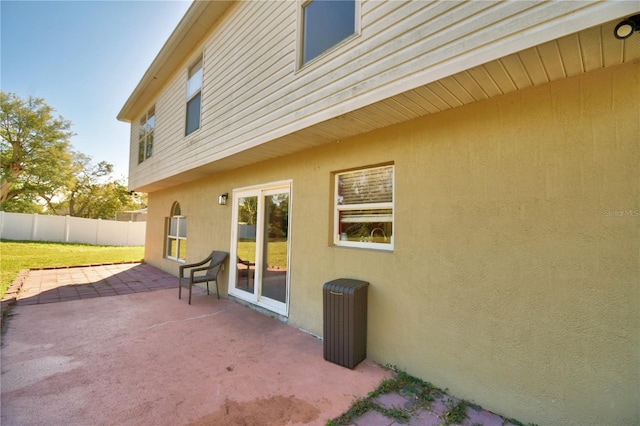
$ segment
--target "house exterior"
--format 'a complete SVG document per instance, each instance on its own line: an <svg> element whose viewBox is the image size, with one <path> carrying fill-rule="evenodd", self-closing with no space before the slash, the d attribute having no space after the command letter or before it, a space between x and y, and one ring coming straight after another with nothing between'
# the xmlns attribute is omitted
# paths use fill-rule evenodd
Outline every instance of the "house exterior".
<svg viewBox="0 0 640 426"><path fill-rule="evenodd" d="M536 424L640 424L640 32L622 40L613 36L617 23L640 12L639 1L340 1L282 1L194 2L123 107L118 118L131 123L129 189L149 193L145 261L175 275L181 263L201 260L213 249L231 252L220 282L226 296L267 311L295 326L321 336L323 328L322 284L340 277L369 281L367 355L377 363L392 364L497 413Z"/></svg>

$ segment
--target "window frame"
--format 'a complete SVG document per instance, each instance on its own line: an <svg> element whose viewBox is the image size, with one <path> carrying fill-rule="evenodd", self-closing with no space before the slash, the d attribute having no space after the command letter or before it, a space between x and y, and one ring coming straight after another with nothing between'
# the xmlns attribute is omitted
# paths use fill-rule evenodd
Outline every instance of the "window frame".
<svg viewBox="0 0 640 426"><path fill-rule="evenodd" d="M155 105L153 105L141 118L139 122L138 135L138 165L152 157L153 153L153 147L155 131L156 111ZM149 124L151 118L153 118L152 125Z"/></svg>
<svg viewBox="0 0 640 426"><path fill-rule="evenodd" d="M186 263L186 254L181 257L181 248L186 246L187 236L187 217L182 214L180 204L176 201L171 208L171 215L167 217L165 226L166 230L165 235L166 235L165 242L165 258L171 260L181 263ZM171 256L171 241L176 241L176 256ZM172 220L176 220L176 224L175 235L171 234L171 224ZM181 225L184 224L184 236L181 236Z"/></svg>
<svg viewBox="0 0 640 426"><path fill-rule="evenodd" d="M297 57L298 61L298 69L301 69L327 55L332 51L342 46L349 41L360 35L361 18L360 7L360 0L349 0L354 2L354 13L353 32L317 54L312 58L305 60L305 34L306 30L305 25L305 8L315 0L298 0L298 44L297 42L298 51ZM341 0L333 0L336 1L343 1Z"/></svg>
<svg viewBox="0 0 640 426"><path fill-rule="evenodd" d="M192 62L187 71L186 97L185 108L185 137L189 136L201 128L202 110L202 90L204 79L204 56L200 55L198 59ZM196 98L198 98L197 126L191 129L189 126L190 123L189 118L190 106L195 103ZM192 78L198 75L199 85L195 89L191 86Z"/></svg>
<svg viewBox="0 0 640 426"><path fill-rule="evenodd" d="M362 248L383 251L394 251L395 205L395 165L392 163L379 165L369 166L337 172L333 174L334 185L333 198L333 245L339 247ZM346 204L340 204L340 191L339 186L340 176L370 170L380 169L391 168L391 202L377 202ZM341 212L346 211L371 210L369 211L382 210L388 210L391 209L391 234L387 236L383 231L384 239L388 238L389 243L383 243L367 241L350 241L342 239L340 233L340 228ZM374 228L373 232L379 228ZM363 223L368 222L364 219Z"/></svg>

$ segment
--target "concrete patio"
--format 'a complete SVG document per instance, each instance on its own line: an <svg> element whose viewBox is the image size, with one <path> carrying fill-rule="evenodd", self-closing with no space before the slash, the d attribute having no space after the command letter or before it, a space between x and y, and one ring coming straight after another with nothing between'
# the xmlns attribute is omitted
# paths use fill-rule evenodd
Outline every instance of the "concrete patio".
<svg viewBox="0 0 640 426"><path fill-rule="evenodd" d="M185 298L178 300L176 278L147 265L130 264L93 267L31 271L26 278L16 306L12 309L3 334L1 389L1 424L6 425L180 425L195 424L246 425L323 424L347 410L355 397L366 395L391 373L367 360L352 371L323 360L322 340L228 300L206 295L204 291L195 292L191 306Z"/></svg>
<svg viewBox="0 0 640 426"><path fill-rule="evenodd" d="M230 426L323 425L345 412L357 398L363 398L393 373L367 359L351 370L323 360L323 342L317 338L227 299L218 299L201 289L194 289L192 304L188 305L186 291L178 301L176 277L144 264L107 265L25 271L16 280L12 294L17 300L3 326L1 357L0 425L221 425ZM378 408L408 410L412 416L405 423L411 426L435 426L446 424L448 412L459 400L439 391L428 406L416 405L415 396L392 390L373 399ZM515 426L510 420L469 404L463 426ZM398 422L375 408L345 422L350 426L398 426Z"/></svg>

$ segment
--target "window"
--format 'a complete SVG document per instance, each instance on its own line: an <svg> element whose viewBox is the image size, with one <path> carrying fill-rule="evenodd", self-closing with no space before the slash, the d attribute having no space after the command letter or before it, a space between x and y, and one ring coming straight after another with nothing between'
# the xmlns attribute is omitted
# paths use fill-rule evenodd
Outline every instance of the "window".
<svg viewBox="0 0 640 426"><path fill-rule="evenodd" d="M388 165L335 174L334 244L341 246L355 247L393 250L393 207L394 165Z"/></svg>
<svg viewBox="0 0 640 426"><path fill-rule="evenodd" d="M188 135L200 128L201 102L201 91L203 79L202 58L200 58L189 70L187 86L186 128L185 129L185 135Z"/></svg>
<svg viewBox="0 0 640 426"><path fill-rule="evenodd" d="M302 4L302 64L305 64L355 33L355 26L356 5L355 0L311 0Z"/></svg>
<svg viewBox="0 0 640 426"><path fill-rule="evenodd" d="M138 163L141 163L152 156L155 124L155 105L140 119L139 130L139 152Z"/></svg>
<svg viewBox="0 0 640 426"><path fill-rule="evenodd" d="M176 202L173 206L171 212L171 216L167 218L166 228L167 232L166 257L169 259L176 260L180 262L184 262L186 258L187 228L187 222L186 217L182 215L180 205Z"/></svg>

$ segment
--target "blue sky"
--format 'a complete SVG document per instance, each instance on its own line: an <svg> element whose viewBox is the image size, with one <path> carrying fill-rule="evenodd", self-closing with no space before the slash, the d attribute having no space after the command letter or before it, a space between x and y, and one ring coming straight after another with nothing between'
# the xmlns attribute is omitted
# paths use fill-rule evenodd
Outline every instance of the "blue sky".
<svg viewBox="0 0 640 426"><path fill-rule="evenodd" d="M72 129L76 134L71 141L75 150L91 156L94 162L106 161L115 165L116 177L127 178L130 124L117 121L116 116L132 91L190 5L190 1L139 0L135 1L13 1L1 0L0 6L0 88L5 92L14 92L23 98L40 96L61 115L73 123Z"/></svg>

